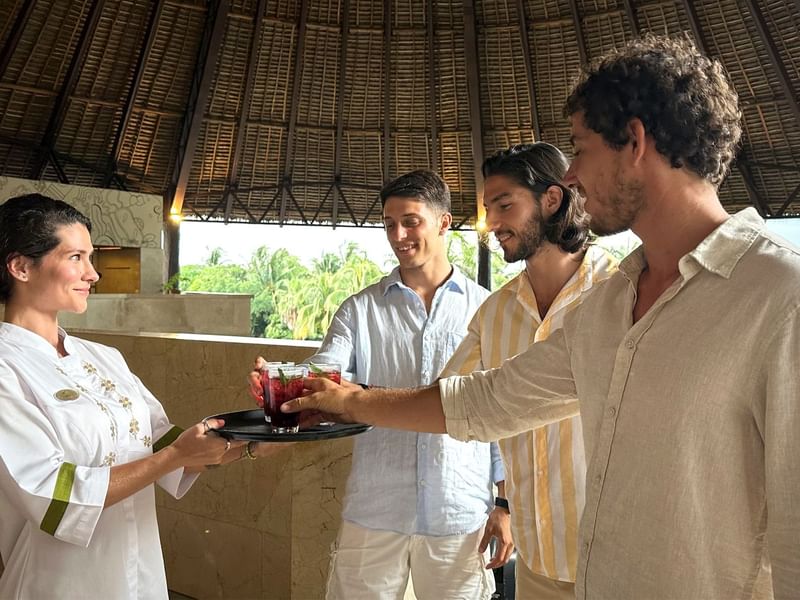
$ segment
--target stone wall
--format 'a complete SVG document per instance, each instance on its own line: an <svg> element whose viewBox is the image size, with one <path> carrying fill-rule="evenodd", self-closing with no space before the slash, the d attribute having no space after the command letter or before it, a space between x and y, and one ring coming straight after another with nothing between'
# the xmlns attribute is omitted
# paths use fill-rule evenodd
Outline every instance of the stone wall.
<svg viewBox="0 0 800 600"><path fill-rule="evenodd" d="M243 294L188 293L151 295L131 294L93 294L88 297L88 310L81 314L61 312L58 321L64 328L128 332L175 332L246 336L250 335L250 305L252 296Z"/></svg>
<svg viewBox="0 0 800 600"><path fill-rule="evenodd" d="M324 598L329 549L340 524L341 502L352 453L352 439L294 444L265 459L238 462L204 474L180 502L159 491L157 498L160 531L170 589L195 598L312 600ZM253 404L247 393L246 375L255 355L260 354L270 359L300 362L314 352L317 343L302 342L284 343L259 339L188 335L129 335L74 331L75 335L119 348L133 370L162 402L173 422L186 427L211 414L250 408Z"/></svg>

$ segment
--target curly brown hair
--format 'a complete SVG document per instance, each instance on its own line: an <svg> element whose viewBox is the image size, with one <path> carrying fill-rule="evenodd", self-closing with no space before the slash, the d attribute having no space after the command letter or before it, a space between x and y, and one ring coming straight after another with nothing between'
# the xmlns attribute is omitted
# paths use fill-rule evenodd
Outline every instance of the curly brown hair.
<svg viewBox="0 0 800 600"><path fill-rule="evenodd" d="M629 141L627 125L634 117L642 121L645 130L655 141L657 151L667 158L675 169L685 167L717 186L726 175L741 136L741 114L738 104L738 97L721 64L699 52L690 40L649 35L632 41L623 48L611 51L584 69L566 103L564 111L566 117L583 111L586 126L601 135L610 147L619 150Z"/></svg>

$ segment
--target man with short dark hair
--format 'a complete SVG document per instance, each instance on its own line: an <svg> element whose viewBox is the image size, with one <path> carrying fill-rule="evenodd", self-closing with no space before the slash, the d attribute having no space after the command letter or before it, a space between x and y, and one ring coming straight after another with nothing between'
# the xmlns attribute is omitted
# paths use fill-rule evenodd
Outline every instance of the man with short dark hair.
<svg viewBox="0 0 800 600"><path fill-rule="evenodd" d="M588 461L586 503L581 523L576 595L579 600L630 598L665 599L796 598L800 576L800 382L800 250L768 231L752 207L730 217L720 203L716 189L726 174L741 132L737 97L720 64L704 56L685 40L647 37L609 54L586 71L566 104L576 156L564 180L584 193L593 228L604 234L631 228L644 243L620 264L620 269L567 316L562 329L494 370L440 380L438 385L416 390L352 391L311 383L320 392L293 403L288 409L314 408L349 419L423 431L447 431L457 439L497 439L576 414L578 397Z"/></svg>
<svg viewBox="0 0 800 600"><path fill-rule="evenodd" d="M355 438L352 467L343 504L343 523L331 554L327 592L328 600L402 600L410 575L414 591L421 600L455 598L489 600L495 587L491 568L505 564L512 550L508 514L493 505L493 482L503 491L502 464L496 444L457 441L446 435L422 434L379 428ZM387 184L380 192L386 236L400 264L391 274L347 299L338 309L317 354L309 358L308 362L342 364L342 378L357 383L386 387L430 385L464 336L469 319L489 293L463 275L447 259L446 234L451 222L449 188L434 172L422 170L408 173ZM499 540L493 561L483 560L491 536Z"/></svg>
<svg viewBox="0 0 800 600"><path fill-rule="evenodd" d="M469 325L468 334L442 373L442 377L499 367L502 361L527 349L533 343L543 341L563 325L564 318L602 281L616 271L616 262L604 250L589 243L588 217L584 212L582 198L560 184L569 166L566 158L557 147L540 141L500 151L483 161L485 224L501 246L506 262L525 261L525 269L484 301ZM573 599L576 574L578 525L584 502L586 464L580 417L576 415L499 441L504 464L506 491L512 527L512 539L517 549L515 598L544 600Z"/></svg>

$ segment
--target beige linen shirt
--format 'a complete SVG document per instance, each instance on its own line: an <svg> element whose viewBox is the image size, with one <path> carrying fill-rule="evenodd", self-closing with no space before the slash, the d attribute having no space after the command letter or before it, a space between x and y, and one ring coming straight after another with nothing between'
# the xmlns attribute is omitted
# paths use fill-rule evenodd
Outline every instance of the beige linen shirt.
<svg viewBox="0 0 800 600"><path fill-rule="evenodd" d="M640 248L620 264L620 270L566 317L564 327L495 370L441 380L442 402L449 434L459 439L495 440L575 414L579 396L588 465L585 508L581 524L576 594L578 599L743 599L764 591L755 589L768 541L775 599L800 598L800 377L800 250L767 231L753 208L732 216L679 262L680 276L637 323L631 322L638 278L646 263Z"/></svg>
<svg viewBox="0 0 800 600"><path fill-rule="evenodd" d="M504 463L506 496L509 503L513 541L517 549L517 561L522 561L532 572L551 579L574 582L576 577L578 523L584 506L586 464L580 417L576 416L498 441ZM542 341L562 325L566 315L616 270L616 261L600 247L590 246L573 274L552 302L544 318L540 316L537 301L528 275L525 269L483 302L470 323L468 333L442 372L441 377L497 367L506 359L523 351L533 343Z"/></svg>

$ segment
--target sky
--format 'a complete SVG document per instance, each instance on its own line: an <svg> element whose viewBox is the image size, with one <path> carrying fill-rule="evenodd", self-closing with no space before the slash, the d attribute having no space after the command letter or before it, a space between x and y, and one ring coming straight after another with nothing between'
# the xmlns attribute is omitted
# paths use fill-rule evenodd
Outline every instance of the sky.
<svg viewBox="0 0 800 600"><path fill-rule="evenodd" d="M337 252L342 245L355 240L373 261L382 267L393 256L382 228L324 227L258 225L234 223L226 225L221 223L185 221L181 224L179 261L181 265L204 263L214 248L222 248L224 261L235 264L246 264L255 249L263 245L268 246L272 251L282 248L286 248L308 266L325 252ZM800 246L800 219L767 220L768 228L792 241L795 245ZM616 244L631 249L637 240L629 231L606 240L602 244Z"/></svg>

